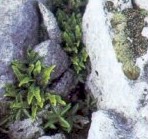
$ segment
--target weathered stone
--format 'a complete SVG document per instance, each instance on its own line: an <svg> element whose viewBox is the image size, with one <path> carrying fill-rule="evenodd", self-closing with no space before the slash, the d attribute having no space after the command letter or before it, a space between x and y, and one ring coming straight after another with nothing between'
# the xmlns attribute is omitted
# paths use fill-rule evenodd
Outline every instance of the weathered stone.
<svg viewBox="0 0 148 139"><path fill-rule="evenodd" d="M71 70L67 70L69 71L66 71L60 79L51 86L50 90L54 91L54 92L63 96L68 96L72 89L75 88L76 84L76 79L74 73L75 72Z"/></svg>
<svg viewBox="0 0 148 139"><path fill-rule="evenodd" d="M112 119L110 119L108 115L104 112L99 111L95 113L93 113L92 117L92 121L88 136L88 139L97 139L97 136L100 139L117 139L116 131L113 125Z"/></svg>
<svg viewBox="0 0 148 139"><path fill-rule="evenodd" d="M131 120L124 117L123 117L117 113L105 111L100 111L93 113L92 118L92 123L89 131L88 138L89 139L98 139L97 137L99 137L99 139L127 139L132 139L132 131L133 129L132 124L133 124ZM101 132L98 132L99 131Z"/></svg>
<svg viewBox="0 0 148 139"><path fill-rule="evenodd" d="M70 63L68 57L64 51L62 49L55 41L48 40L44 42L36 46L35 46L34 50L39 53L40 56L43 57L44 57L44 61L43 61L46 66L50 66L54 65L56 66L53 73L51 75L51 79L55 79L59 77L67 70L70 65Z"/></svg>
<svg viewBox="0 0 148 139"><path fill-rule="evenodd" d="M148 38L148 27L144 27L141 33L142 35L143 36L147 38Z"/></svg>
<svg viewBox="0 0 148 139"><path fill-rule="evenodd" d="M28 45L32 45L37 44L38 21L38 17L37 12L35 8L31 2L23 0L15 0L13 1L9 0L5 0L7 1L3 1L0 5L0 21L1 19L0 27L1 25L0 32L1 52L4 55L2 55L5 59L1 61L9 62L9 59L11 59L13 58L9 56L15 56L15 57L23 53L22 50L23 52L22 48L26 48Z"/></svg>
<svg viewBox="0 0 148 139"><path fill-rule="evenodd" d="M0 26L0 80L1 84L0 89L1 91L5 83L11 82L13 80L11 75L11 71L9 66L13 59L17 58L21 58L23 54L23 50L27 49L28 46L37 44L37 40L38 16L35 8L31 2L26 0L6 0L0 2L0 21L1 19Z"/></svg>
<svg viewBox="0 0 148 139"><path fill-rule="evenodd" d="M61 35L60 30L58 26L57 22L52 12L48 10L46 6L45 6L41 3L39 3L39 7L43 20L43 22L45 26L48 33L48 36L50 40L53 40L59 43L61 42Z"/></svg>
<svg viewBox="0 0 148 139"><path fill-rule="evenodd" d="M66 139L66 137L62 134L56 134L52 136L43 136L37 139Z"/></svg>
<svg viewBox="0 0 148 139"><path fill-rule="evenodd" d="M123 116L116 113L110 113L106 111L99 111L95 113L93 113L92 119L92 123L89 131L88 138L89 139L99 139L96 137L99 137L101 139L147 139L148 135L147 131L148 129L148 125L147 121L143 119L142 121L135 123L130 119L126 119L126 117L121 117ZM100 131L102 132L97 132Z"/></svg>
<svg viewBox="0 0 148 139"><path fill-rule="evenodd" d="M42 135L43 135L44 131L43 133L43 128L42 130L39 126L41 123L41 121L35 122L32 121L32 119L26 119L23 121L17 121L13 124L10 126L9 131L9 137L12 139L33 139L37 138Z"/></svg>
<svg viewBox="0 0 148 139"><path fill-rule="evenodd" d="M148 11L148 1L146 0L133 0L137 7L138 6L140 8Z"/></svg>
<svg viewBox="0 0 148 139"><path fill-rule="evenodd" d="M124 74L122 68L122 64L117 60L117 56L114 49L112 41L113 35L113 31L110 22L110 15L104 10L105 0L89 0L83 19L83 25L84 41L90 58L91 66L92 71L88 79L87 84L95 97L98 98L98 112L93 115L91 129L90 127L89 135L88 139L118 139L122 138L131 139L147 139L148 136L146 131L148 126L147 106L148 106L147 100L148 94L148 85L146 73L145 66L148 62L148 53L135 59L136 66L140 67L140 74L138 78L134 81L127 78ZM99 110L103 109L104 111Z"/></svg>
<svg viewBox="0 0 148 139"><path fill-rule="evenodd" d="M147 15L144 19L144 21L147 27L148 23L148 17Z"/></svg>

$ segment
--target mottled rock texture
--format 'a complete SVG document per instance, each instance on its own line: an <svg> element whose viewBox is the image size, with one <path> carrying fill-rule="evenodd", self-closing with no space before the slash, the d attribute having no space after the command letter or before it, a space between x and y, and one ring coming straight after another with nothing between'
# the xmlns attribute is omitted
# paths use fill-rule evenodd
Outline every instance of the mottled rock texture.
<svg viewBox="0 0 148 139"><path fill-rule="evenodd" d="M135 63L140 69L140 74L137 80L131 80L123 73L122 64L117 59L117 55L115 52L112 39L114 35L110 21L113 13L108 13L105 9L105 0L89 0L83 19L83 27L84 39L90 59L91 63L91 68L92 70L87 82L87 84L96 98L98 98L98 112L94 113L92 118L92 122L89 133L88 139L136 139L148 139L148 133L146 132L148 125L148 109L147 99L148 91L147 72L148 56L148 52L136 58ZM121 1L112 0L119 12L127 8L132 8L131 1L119 0Z"/></svg>
<svg viewBox="0 0 148 139"><path fill-rule="evenodd" d="M40 123L41 125L41 121L39 122L33 122L32 119L27 119L23 121L16 121L15 123L10 126L9 131L9 137L12 139L35 139L41 136L41 134L42 136L44 132L42 131L44 130L39 127Z"/></svg>

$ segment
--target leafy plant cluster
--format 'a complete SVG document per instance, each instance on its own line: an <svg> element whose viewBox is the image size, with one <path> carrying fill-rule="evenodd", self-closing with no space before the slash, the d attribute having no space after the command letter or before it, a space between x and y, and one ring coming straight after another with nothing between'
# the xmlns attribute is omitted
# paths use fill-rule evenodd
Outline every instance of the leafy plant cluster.
<svg viewBox="0 0 148 139"><path fill-rule="evenodd" d="M10 84L6 85L6 89L5 96L11 100L13 100L10 106L11 111L12 109L12 114L11 118L16 119L14 120L19 120L25 116L34 118L35 120L37 112L44 107L45 101L47 101L47 97L45 100L45 90L48 84L48 82L50 79L50 75L52 72L55 66L47 67L46 68L43 64L42 66L41 60L38 55L38 54L32 51L28 51L27 54L26 60L22 62L17 60L16 59L13 63L12 61L12 68L16 78L16 83L14 84Z"/></svg>
<svg viewBox="0 0 148 139"><path fill-rule="evenodd" d="M82 14L85 7L86 0L54 0L53 2L53 6L55 9L55 11L60 28L62 32L62 40L63 40L62 44L65 50L69 55L71 59L73 68L74 68L77 74L82 73L85 69L88 56L85 49L84 45L82 41L82 29L81 25L82 21Z"/></svg>
<svg viewBox="0 0 148 139"><path fill-rule="evenodd" d="M38 54L33 51L28 50L30 51L27 52L26 60L22 61L14 60L16 61L12 62L12 67L14 74L16 78L16 82L13 84L7 84L5 88L5 96L10 103L9 108L9 112L8 116L5 117L5 120L1 121L0 119L0 126L8 124L17 120L22 120L26 118L31 118L34 120L38 119L36 118L42 118L44 122L43 127L48 130L50 129L57 130L63 130L68 132L72 131L73 128L80 129L84 127L85 123L81 123L82 119L87 119L88 121L89 114L91 110L95 105L96 101L90 97L84 100L79 100L76 102L69 102L65 100L59 95L53 92L49 92L48 89L48 85L51 83L50 78L51 73L55 71L54 70L55 66L46 67L43 63L41 58L38 55ZM43 113L41 117L38 115L44 111L42 110L45 110L45 114L44 115Z"/></svg>
<svg viewBox="0 0 148 139"><path fill-rule="evenodd" d="M15 60L12 64L12 68L17 81L13 84L7 84L5 88L5 96L9 103L9 113L4 120L0 118L0 128L4 125L9 124L17 120L22 120L26 118L32 118L35 122L38 118L42 118L43 122L42 126L44 127L45 131L65 131L69 133L75 130L83 129L90 121L90 115L96 108L96 104L97 100L93 98L90 94L85 94L87 92L80 92L81 90L76 91L85 95L81 98L73 99L71 98L63 98L55 92L50 92L48 87L51 83L50 76L54 70L55 66L46 67L43 63L42 58L36 53L34 51L28 50L26 56L26 60L21 61ZM59 25L62 31L62 45L71 58L72 64L72 68L74 68L79 78L79 82L83 82L79 77L83 76L86 67L86 63L88 58L85 48L82 41L82 27L81 29L82 15L86 0L53 0L54 10L56 14L58 19Z"/></svg>

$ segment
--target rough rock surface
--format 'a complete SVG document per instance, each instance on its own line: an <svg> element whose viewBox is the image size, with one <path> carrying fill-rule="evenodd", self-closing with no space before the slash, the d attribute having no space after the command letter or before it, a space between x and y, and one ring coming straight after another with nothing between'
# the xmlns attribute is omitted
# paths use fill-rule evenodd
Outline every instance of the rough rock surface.
<svg viewBox="0 0 148 139"><path fill-rule="evenodd" d="M92 138L96 139L97 137L101 139L117 139L117 137L113 123L112 119L110 119L110 118L106 113L108 112L99 111L95 113L93 113L92 117L92 121L88 137L88 139L94 139Z"/></svg>
<svg viewBox="0 0 148 139"><path fill-rule="evenodd" d="M114 3L114 7L118 9L118 10L122 10L127 8L131 8L132 6L132 1L130 0L104 0L107 1Z"/></svg>
<svg viewBox="0 0 148 139"><path fill-rule="evenodd" d="M5 83L11 82L14 80L13 79L11 75L11 71L9 66L13 59L17 58L22 56L23 50L25 50L28 45L33 45L37 44L37 34L38 22L38 18L37 13L35 7L30 3L32 2L21 0L5 0L0 2L0 21L1 19L0 26L0 94L2 91L2 89Z"/></svg>
<svg viewBox="0 0 148 139"><path fill-rule="evenodd" d="M134 0L132 1L136 4L135 5L142 9L144 9L148 11L148 1L146 0Z"/></svg>
<svg viewBox="0 0 148 139"><path fill-rule="evenodd" d="M43 18L43 22L46 28L48 35L49 39L52 40L53 40L59 43L61 42L61 35L60 30L58 26L57 22L52 12L47 9L42 3L39 3L39 8Z"/></svg>
<svg viewBox="0 0 148 139"><path fill-rule="evenodd" d="M51 75L51 79L55 79L62 75L62 73L64 73L68 68L70 64L68 57L64 51L62 49L55 41L48 40L44 42L36 46L35 46L34 50L39 53L40 56L43 57L44 57L44 61L43 61L46 66L49 66L56 65L54 72Z"/></svg>
<svg viewBox="0 0 148 139"><path fill-rule="evenodd" d="M56 93L61 95L64 96L68 96L70 92L74 87L75 89L76 83L76 79L74 73L75 72L71 70L67 70L69 71L66 71L60 79L52 85L50 89Z"/></svg>
<svg viewBox="0 0 148 139"><path fill-rule="evenodd" d="M41 120L40 122L35 122L35 123L31 120L33 119L26 119L23 121L18 121L17 123L17 121L13 124L10 126L9 131L9 137L12 139L33 139L37 138L42 135L43 135L43 129L42 129L38 126L41 124Z"/></svg>
<svg viewBox="0 0 148 139"><path fill-rule="evenodd" d="M136 80L131 80L126 77L123 72L122 68L122 64L118 61L113 47L112 38L112 31L110 21L110 15L104 10L105 0L89 0L83 19L83 27L84 39L90 59L91 63L91 68L92 70L88 80L87 84L96 98L98 98L98 109L101 109L105 111L98 110L98 113L93 114L91 127L89 133L88 139L119 139L123 138L128 139L148 139L147 126L148 128L148 105L147 101L148 91L147 72L148 56L148 52L144 55L136 59L136 64L140 69L140 77ZM128 7L130 0L126 2L123 0L123 4L121 7ZM119 10L123 10L118 4L118 1L114 0L114 2L117 6Z"/></svg>
<svg viewBox="0 0 148 139"><path fill-rule="evenodd" d="M37 139L66 139L64 135L62 134L57 134L53 136L43 136Z"/></svg>

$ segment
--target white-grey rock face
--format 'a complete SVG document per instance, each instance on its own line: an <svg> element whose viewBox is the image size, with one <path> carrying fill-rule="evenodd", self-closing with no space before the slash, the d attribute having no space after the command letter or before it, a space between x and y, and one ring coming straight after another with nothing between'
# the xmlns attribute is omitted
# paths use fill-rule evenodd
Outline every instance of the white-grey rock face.
<svg viewBox="0 0 148 139"><path fill-rule="evenodd" d="M132 6L132 1L130 0L104 0L107 1L113 2L115 7L119 10L121 10L129 8L133 7Z"/></svg>
<svg viewBox="0 0 148 139"><path fill-rule="evenodd" d="M64 135L62 134L57 134L53 136L43 136L37 139L66 139Z"/></svg>
<svg viewBox="0 0 148 139"><path fill-rule="evenodd" d="M123 138L128 139L148 139L148 133L146 132L148 124L148 106L147 102L148 90L148 84L147 80L148 74L147 70L145 70L147 66L144 64L148 64L148 53L141 57L136 60L136 64L141 70L140 75L138 79L134 81L129 80L124 74L122 68L122 64L118 62L116 56L114 48L113 48L110 25L110 15L104 10L105 0L89 0L83 19L83 24L84 42L86 45L88 54L90 58L92 71L88 79L87 85L91 90L95 97L98 98L98 109L101 109L105 111L98 111L97 113L93 114L91 127L89 133L88 139L119 139ZM122 0L123 2L121 7L132 7L130 0L126 3ZM112 1L119 7L118 1ZM121 10L125 8L117 8Z"/></svg>
<svg viewBox="0 0 148 139"><path fill-rule="evenodd" d="M103 139L119 139L117 134L116 133L116 132L113 121L109 116L106 111L100 111L93 113L92 117L92 121L89 133L88 139L98 139L96 138Z"/></svg>
<svg viewBox="0 0 148 139"><path fill-rule="evenodd" d="M12 139L35 139L41 136L41 134L42 136L44 132L42 131L44 130L39 127L40 123L41 125L41 121L39 122L33 122L32 119L27 119L23 121L16 121L15 123L10 126L9 131L9 137Z"/></svg>
<svg viewBox="0 0 148 139"><path fill-rule="evenodd" d="M55 41L48 40L44 42L36 46L35 45L34 51L39 53L38 54L42 57L44 57L44 63L46 66L50 66L54 65L56 66L53 73L51 75L51 79L55 79L62 75L62 73L63 73L69 68L70 64L69 60L67 55L62 49Z"/></svg>
<svg viewBox="0 0 148 139"><path fill-rule="evenodd" d="M37 12L35 8L31 2L26 0L4 0L0 1L0 50L0 93L2 96L1 92L3 92L3 88L5 84L13 81L13 77L12 77L10 68L9 66L13 59L22 57L23 51L24 50L28 48L25 48L29 45L33 45L37 44L38 20Z"/></svg>
<svg viewBox="0 0 148 139"><path fill-rule="evenodd" d="M146 0L133 0L133 1L136 5L137 6L140 8L148 11L148 1Z"/></svg>

